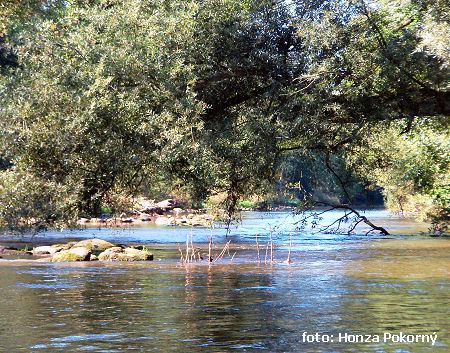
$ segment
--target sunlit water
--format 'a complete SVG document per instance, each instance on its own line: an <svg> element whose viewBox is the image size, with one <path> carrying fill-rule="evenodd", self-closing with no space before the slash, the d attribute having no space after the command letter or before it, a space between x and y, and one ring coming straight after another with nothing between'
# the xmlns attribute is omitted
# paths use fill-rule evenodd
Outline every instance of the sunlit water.
<svg viewBox="0 0 450 353"><path fill-rule="evenodd" d="M292 219L285 213L263 215L254 213L247 216L242 225L227 234L225 230L193 230L193 241L203 247L209 235L214 235L217 254L227 240L232 240L231 252L236 254L232 262L230 255L210 266L206 263L195 263L184 266L178 263L177 243L184 242L191 229L147 227L119 230L85 230L67 233L48 233L46 239L66 236L72 238L97 236L119 242L139 242L154 243L155 261L144 263L41 263L26 261L0 262L0 352L249 352L448 352L450 344L450 316L449 295L450 281L449 240L416 236L385 239L381 237L348 236L292 231ZM382 342L383 333L437 334L436 344ZM338 342L339 334L381 335L381 342ZM272 226L275 242L273 265L264 263L266 241ZM302 342L303 332L333 335L334 342ZM393 219L386 221L400 234L413 225ZM284 264L292 237L292 265ZM259 233L261 263L259 263L255 243L255 233ZM370 214L386 225L385 213Z"/></svg>

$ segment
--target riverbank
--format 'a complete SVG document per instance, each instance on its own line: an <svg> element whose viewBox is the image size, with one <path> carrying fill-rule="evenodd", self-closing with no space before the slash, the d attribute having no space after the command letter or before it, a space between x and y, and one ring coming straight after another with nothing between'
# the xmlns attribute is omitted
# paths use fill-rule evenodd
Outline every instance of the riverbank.
<svg viewBox="0 0 450 353"><path fill-rule="evenodd" d="M107 213L103 214L102 217L84 218L80 218L77 223L78 226L107 227L118 227L138 225L153 224L165 226L179 226L204 227L211 226L214 221L214 216L208 213L207 209L200 209L196 210L187 208L182 208L180 203L173 199L168 199L158 202L142 198L136 202L136 207L118 215L114 215Z"/></svg>
<svg viewBox="0 0 450 353"><path fill-rule="evenodd" d="M199 209L184 208L182 203L174 199L168 199L157 202L141 197L136 202L136 207L120 214L114 215L107 213L103 214L102 217L84 218L80 218L77 223L78 226L99 227L112 227L137 226L152 224L163 226L211 227L216 222L220 222L226 219L225 210ZM291 212L295 210L295 207L289 206L278 206L264 209L246 208L241 208L237 210L240 212Z"/></svg>

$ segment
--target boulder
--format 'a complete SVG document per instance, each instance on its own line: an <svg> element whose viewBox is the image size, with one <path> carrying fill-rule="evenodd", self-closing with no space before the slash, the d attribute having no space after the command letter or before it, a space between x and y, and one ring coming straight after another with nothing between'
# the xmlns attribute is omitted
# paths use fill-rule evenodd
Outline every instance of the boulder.
<svg viewBox="0 0 450 353"><path fill-rule="evenodd" d="M89 248L85 247L74 247L68 250L63 250L54 254L52 257L52 262L62 262L66 261L68 262L83 261L87 261L90 259L91 251Z"/></svg>
<svg viewBox="0 0 450 353"><path fill-rule="evenodd" d="M67 250L63 247L65 246L57 246L53 245L51 246L41 246L35 247L32 251L33 255L52 255L62 250Z"/></svg>
<svg viewBox="0 0 450 353"><path fill-rule="evenodd" d="M0 252L4 255L13 256L32 255L32 252L25 249L19 249L15 247L2 247L0 250Z"/></svg>
<svg viewBox="0 0 450 353"><path fill-rule="evenodd" d="M112 247L102 252L98 255L98 260L103 261L115 260L117 257L117 255L115 255L123 252L123 249L120 247Z"/></svg>
<svg viewBox="0 0 450 353"><path fill-rule="evenodd" d="M87 248L92 251L103 251L107 249L115 246L115 245L107 241L101 239L95 238L91 239L88 239L80 241L74 244L73 247L83 247Z"/></svg>
<svg viewBox="0 0 450 353"><path fill-rule="evenodd" d="M63 244L54 244L50 246L53 247L57 248L61 247L64 249L62 250L67 250L73 247L77 242L73 241Z"/></svg>
<svg viewBox="0 0 450 353"><path fill-rule="evenodd" d="M152 219L149 215L145 214L140 214L140 215L139 219L144 222L148 222L152 220Z"/></svg>
<svg viewBox="0 0 450 353"><path fill-rule="evenodd" d="M114 247L106 250L98 255L98 259L101 261L144 261L153 260L153 255L149 251L145 249L141 250L133 248L127 248L123 249L118 247Z"/></svg>
<svg viewBox="0 0 450 353"><path fill-rule="evenodd" d="M188 225L189 223L189 219L185 217L181 218L179 218L175 219L177 225Z"/></svg>
<svg viewBox="0 0 450 353"><path fill-rule="evenodd" d="M134 221L134 219L129 217L130 218L122 218L121 221L123 223L133 223Z"/></svg>
<svg viewBox="0 0 450 353"><path fill-rule="evenodd" d="M153 254L149 252L149 251L145 249L141 250L133 248L124 248L124 253L126 257L125 261L146 261L153 260Z"/></svg>
<svg viewBox="0 0 450 353"><path fill-rule="evenodd" d="M183 212L183 209L176 207L177 208L173 208L173 210L172 210L175 215L178 215Z"/></svg>
<svg viewBox="0 0 450 353"><path fill-rule="evenodd" d="M191 221L192 226L203 226L205 227L210 226L213 220L213 219L210 215L206 214L200 214L202 215L197 215L192 218Z"/></svg>
<svg viewBox="0 0 450 353"><path fill-rule="evenodd" d="M95 224L107 223L105 222L107 221L103 218L91 218L91 220L90 221Z"/></svg>
<svg viewBox="0 0 450 353"><path fill-rule="evenodd" d="M158 217L157 219L156 217L155 224L158 225L167 226L174 225L176 224L175 219L172 217Z"/></svg>
<svg viewBox="0 0 450 353"><path fill-rule="evenodd" d="M159 207L155 206L150 206L152 207L147 207L140 210L140 213L153 214L163 215L165 212L165 210Z"/></svg>
<svg viewBox="0 0 450 353"><path fill-rule="evenodd" d="M169 209L173 209L175 206L175 204L173 200L171 199L168 199L161 201L157 203L156 204L157 207L168 210Z"/></svg>

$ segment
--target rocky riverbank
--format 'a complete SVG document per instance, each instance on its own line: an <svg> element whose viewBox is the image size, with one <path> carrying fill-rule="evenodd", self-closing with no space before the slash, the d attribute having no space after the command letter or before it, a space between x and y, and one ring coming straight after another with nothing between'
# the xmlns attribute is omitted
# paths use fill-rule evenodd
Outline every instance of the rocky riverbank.
<svg viewBox="0 0 450 353"><path fill-rule="evenodd" d="M6 260L25 259L48 262L64 262L87 261L149 261L153 260L153 255L148 247L144 245L135 246L131 245L114 244L101 239L93 238L75 242L70 242L63 244L57 244L41 246L30 248L26 246L22 248L0 246L0 257Z"/></svg>
<svg viewBox="0 0 450 353"><path fill-rule="evenodd" d="M155 224L162 226L181 226L208 227L212 225L214 221L214 217L206 212L208 210L196 210L184 208L175 200L169 199L158 202L146 199L140 199L135 208L127 212L124 212L119 215L114 215L106 214L99 218L82 218L78 221L78 225L82 226L111 227L121 227L131 225Z"/></svg>

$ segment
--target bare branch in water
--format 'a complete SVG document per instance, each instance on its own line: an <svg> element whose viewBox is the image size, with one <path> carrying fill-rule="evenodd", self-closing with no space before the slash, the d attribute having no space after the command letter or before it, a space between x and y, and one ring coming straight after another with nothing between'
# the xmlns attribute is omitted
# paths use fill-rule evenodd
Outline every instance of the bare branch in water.
<svg viewBox="0 0 450 353"><path fill-rule="evenodd" d="M258 235L257 233L255 237L256 241L257 254L258 264L262 263L261 262L260 253L259 248Z"/></svg>
<svg viewBox="0 0 450 353"><path fill-rule="evenodd" d="M315 202L309 207L301 213L305 213L311 210L311 213L305 216L300 220L294 223L296 225L300 223L305 224L310 218L317 219L322 215L328 212L335 210L344 210L345 214L334 221L330 224L320 229L319 232L323 232L330 229L331 227L337 223L337 226L334 231L338 231L341 227L342 222L347 221L350 215L353 214L355 217L355 222L346 233L349 234L354 231L357 225L363 222L372 228L366 234L366 235L374 231L378 231L384 235L390 235L390 233L383 227L376 225L365 216L358 211L352 207L348 205L340 205L332 204L324 202ZM323 206L328 208L319 212L313 212L314 207L318 207Z"/></svg>

